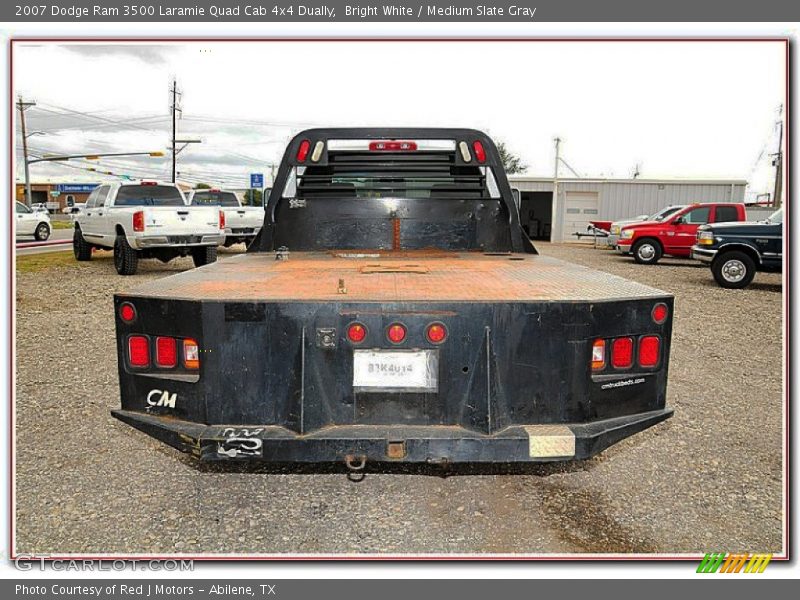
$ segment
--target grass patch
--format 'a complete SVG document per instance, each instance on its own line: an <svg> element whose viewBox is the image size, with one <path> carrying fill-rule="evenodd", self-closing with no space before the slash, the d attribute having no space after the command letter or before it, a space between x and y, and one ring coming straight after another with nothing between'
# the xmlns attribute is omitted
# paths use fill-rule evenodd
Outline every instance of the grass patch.
<svg viewBox="0 0 800 600"><path fill-rule="evenodd" d="M79 264L75 259L72 252L66 251L41 253L19 256L16 257L16 270L20 273L27 273L38 272L52 268L67 266L76 266Z"/></svg>
<svg viewBox="0 0 800 600"><path fill-rule="evenodd" d="M54 230L59 229L63 230L68 229L72 229L75 227L71 221L51 221L51 228Z"/></svg>

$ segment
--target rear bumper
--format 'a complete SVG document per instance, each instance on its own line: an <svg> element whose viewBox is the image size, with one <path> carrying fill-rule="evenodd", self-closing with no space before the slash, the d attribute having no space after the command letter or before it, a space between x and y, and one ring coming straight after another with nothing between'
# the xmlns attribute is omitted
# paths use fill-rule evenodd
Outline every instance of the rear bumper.
<svg viewBox="0 0 800 600"><path fill-rule="evenodd" d="M375 462L430 463L439 464L462 463L510 463L559 461L589 458L621 440L656 424L672 415L672 408L664 409L587 423L511 426L489 436L457 426L350 425L328 427L301 435L280 426L245 426L207 425L134 411L120 410L111 411L114 417L175 448L205 461L235 460L277 462L320 463L345 461L347 457Z"/></svg>
<svg viewBox="0 0 800 600"><path fill-rule="evenodd" d="M630 254L631 250L632 244L630 239L625 240L619 239L616 244L616 250L620 253L626 255Z"/></svg>
<svg viewBox="0 0 800 600"><path fill-rule="evenodd" d="M245 238L254 237L259 233L260 227L239 227L235 228L225 228L225 237L236 237Z"/></svg>
<svg viewBox="0 0 800 600"><path fill-rule="evenodd" d="M131 246L137 249L186 247L216 245L223 243L226 235L218 234L211 235L189 235L167 236L155 236L139 237L133 238L133 242L129 237L129 242Z"/></svg>
<svg viewBox="0 0 800 600"><path fill-rule="evenodd" d="M692 259L698 260L705 263L711 263L719 250L713 249L709 249L696 245L691 248L690 255Z"/></svg>

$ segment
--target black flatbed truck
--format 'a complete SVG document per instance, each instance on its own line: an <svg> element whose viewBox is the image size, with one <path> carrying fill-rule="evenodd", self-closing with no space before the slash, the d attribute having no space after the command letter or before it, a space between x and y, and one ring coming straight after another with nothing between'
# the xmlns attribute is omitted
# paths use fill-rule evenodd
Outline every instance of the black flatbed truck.
<svg viewBox="0 0 800 600"><path fill-rule="evenodd" d="M313 463L343 461L355 471L369 461L420 463L508 463L584 459L671 416L666 396L673 309L673 296L632 281L539 255L520 227L517 208L494 143L482 132L463 129L315 129L302 132L289 143L266 207L264 228L245 254L147 284L115 297L121 408L112 415L159 440L207 461L251 460Z"/></svg>

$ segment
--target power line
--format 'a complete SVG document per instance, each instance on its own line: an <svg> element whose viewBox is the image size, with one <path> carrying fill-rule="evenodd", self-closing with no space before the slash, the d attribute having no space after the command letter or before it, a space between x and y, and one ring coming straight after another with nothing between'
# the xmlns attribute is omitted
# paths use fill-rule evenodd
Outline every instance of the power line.
<svg viewBox="0 0 800 600"><path fill-rule="evenodd" d="M82 120L80 124L57 127L51 127L51 131L65 131L75 129L86 128L86 122L92 123L92 129L102 129L119 126L125 127L130 126L147 131L159 131L151 128L136 127L146 123L164 121L167 119L166 115L149 115L138 117L131 119L115 119L107 118L103 121L98 122L93 118L87 118L80 115L73 115L68 113L52 111L45 109L38 108L37 112L42 110L52 114L54 116L71 119ZM46 115L37 115L36 120L46 120L54 118Z"/></svg>
<svg viewBox="0 0 800 600"><path fill-rule="evenodd" d="M582 176L574 169L569 165L563 157L560 157L559 159L561 163L565 165L576 177L581 178Z"/></svg>
<svg viewBox="0 0 800 600"><path fill-rule="evenodd" d="M225 117L218 117L202 115L185 116L185 120L199 122L212 122L231 123L270 127L282 127L290 129L301 129L311 125L319 125L319 123L311 122L279 122L265 121L253 119L240 119Z"/></svg>
<svg viewBox="0 0 800 600"><path fill-rule="evenodd" d="M58 106L47 103L42 103L44 104L65 112L66 113L83 116L93 120L100 121L105 123L116 124L124 127L146 131L151 131L153 130L133 124L122 122L118 120L98 116L85 112Z"/></svg>

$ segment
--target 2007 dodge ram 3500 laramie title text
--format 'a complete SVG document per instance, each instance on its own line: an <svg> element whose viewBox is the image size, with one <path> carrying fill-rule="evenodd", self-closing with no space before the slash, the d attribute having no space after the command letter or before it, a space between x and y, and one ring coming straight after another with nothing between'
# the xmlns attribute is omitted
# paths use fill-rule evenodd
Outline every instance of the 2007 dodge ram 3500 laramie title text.
<svg viewBox="0 0 800 600"><path fill-rule="evenodd" d="M94 248L113 249L115 268L120 275L132 275L137 272L139 258L155 258L165 262L177 257L191 255L196 266L202 266L216 261L218 244L224 243L225 214L216 206L200 207L187 207L181 190L174 184L143 181L138 183L126 182L99 185L89 196L84 210L76 215L73 239L73 249L76 260L89 261Z"/></svg>
<svg viewBox="0 0 800 600"><path fill-rule="evenodd" d="M267 204L264 227L247 253L204 268L172 276L114 296L122 409L113 411L115 417L178 449L204 460L257 460L281 462L343 462L356 471L370 461L429 463L500 463L584 459L672 415L665 403L672 323L673 296L616 276L540 256L525 235L496 146L484 133L465 129L313 129L300 133L289 144Z"/></svg>

